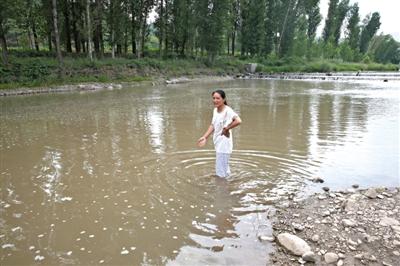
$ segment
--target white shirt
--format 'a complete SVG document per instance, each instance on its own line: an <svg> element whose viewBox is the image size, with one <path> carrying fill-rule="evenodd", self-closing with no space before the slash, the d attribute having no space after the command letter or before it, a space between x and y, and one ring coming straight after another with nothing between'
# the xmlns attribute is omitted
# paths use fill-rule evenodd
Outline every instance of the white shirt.
<svg viewBox="0 0 400 266"><path fill-rule="evenodd" d="M238 116L231 107L225 106L223 111L219 113L216 108L214 108L212 122L214 129L213 140L216 152L219 153L232 153L233 145L233 136L231 130L229 130L230 134L229 138L222 134L222 129L232 123L233 119Z"/></svg>

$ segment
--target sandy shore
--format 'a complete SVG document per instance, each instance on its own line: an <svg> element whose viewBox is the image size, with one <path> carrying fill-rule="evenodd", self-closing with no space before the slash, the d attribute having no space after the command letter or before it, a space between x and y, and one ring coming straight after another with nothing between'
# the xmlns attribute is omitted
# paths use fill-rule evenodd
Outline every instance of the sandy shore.
<svg viewBox="0 0 400 266"><path fill-rule="evenodd" d="M269 265L298 265L303 264L310 265L314 264L319 265L400 265L400 188L371 188L367 190L359 190L354 188L344 191L331 192L329 191L313 195L303 200L289 200L278 205L272 220L273 235L265 239L273 242L275 250L271 255Z"/></svg>

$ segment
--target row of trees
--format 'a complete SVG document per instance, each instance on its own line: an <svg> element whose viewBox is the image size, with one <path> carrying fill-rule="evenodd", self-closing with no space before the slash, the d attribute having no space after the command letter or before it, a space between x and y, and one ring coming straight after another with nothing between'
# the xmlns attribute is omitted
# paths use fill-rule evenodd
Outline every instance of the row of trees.
<svg viewBox="0 0 400 266"><path fill-rule="evenodd" d="M272 53L280 57L291 56L313 57L318 56L329 58L340 56L347 60L360 59L368 50L372 39L380 26L380 14L375 12L361 21L358 4L350 5L348 0L330 0L328 13L324 26L322 38L316 39L316 31L322 20L319 8L319 0L0 0L0 38L3 62L7 63L8 44L20 45L21 36L25 36L26 43L33 49L41 49L56 50L60 62L62 62L62 51L69 53L85 53L91 58L95 57L102 58L106 52L110 51L112 57L131 54L138 58L146 55L146 48L150 35L156 35L158 42L157 54L161 57L176 56L206 56L212 61L220 52L234 55L240 52L244 56L266 56ZM384 41L374 40L374 52L388 49L387 40L391 43L389 52L378 58L383 62L394 61L399 52L399 44L387 35ZM157 17L154 23L149 23L149 18L155 12ZM323 48L322 54L315 55L316 46Z"/></svg>

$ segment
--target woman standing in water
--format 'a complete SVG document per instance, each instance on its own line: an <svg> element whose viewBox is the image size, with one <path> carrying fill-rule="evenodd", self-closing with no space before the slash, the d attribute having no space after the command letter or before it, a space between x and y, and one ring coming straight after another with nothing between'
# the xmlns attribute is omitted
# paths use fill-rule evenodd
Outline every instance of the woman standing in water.
<svg viewBox="0 0 400 266"><path fill-rule="evenodd" d="M213 104L215 108L214 108L212 120L211 124L203 136L199 138L198 142L198 146L200 147L204 146L206 142L208 137L213 133L213 140L216 152L216 175L220 177L225 177L229 176L230 172L229 165L229 159L232 152L233 146L233 138L231 130L241 124L242 121L232 108L227 105L226 96L224 90L217 90L212 93Z"/></svg>

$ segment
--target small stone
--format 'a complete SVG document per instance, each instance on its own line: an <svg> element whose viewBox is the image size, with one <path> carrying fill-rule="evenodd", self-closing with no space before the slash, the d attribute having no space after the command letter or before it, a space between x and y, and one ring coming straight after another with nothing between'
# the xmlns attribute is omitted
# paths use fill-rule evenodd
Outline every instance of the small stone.
<svg viewBox="0 0 400 266"><path fill-rule="evenodd" d="M366 196L371 199L375 199L377 196L377 194L376 189L372 188L368 189L364 194Z"/></svg>
<svg viewBox="0 0 400 266"><path fill-rule="evenodd" d="M362 254L358 254L354 256L354 258L359 260L363 259L364 255Z"/></svg>
<svg viewBox="0 0 400 266"><path fill-rule="evenodd" d="M330 214L330 212L328 211L324 211L322 214L323 217L329 216Z"/></svg>
<svg viewBox="0 0 400 266"><path fill-rule="evenodd" d="M323 190L327 192L331 189L328 187L322 187Z"/></svg>
<svg viewBox="0 0 400 266"><path fill-rule="evenodd" d="M319 235L313 235L311 239L313 242L318 242L320 238Z"/></svg>
<svg viewBox="0 0 400 266"><path fill-rule="evenodd" d="M303 231L304 230L304 226L300 224L296 223L292 223L293 228L298 231Z"/></svg>
<svg viewBox="0 0 400 266"><path fill-rule="evenodd" d="M385 197L383 195L379 194L376 196L380 199L384 199Z"/></svg>
<svg viewBox="0 0 400 266"><path fill-rule="evenodd" d="M315 262L316 260L315 254L311 251L310 251L308 252L307 252L302 255L302 259L307 262Z"/></svg>
<svg viewBox="0 0 400 266"><path fill-rule="evenodd" d="M396 256L400 256L400 252L398 251L393 251L393 254Z"/></svg>
<svg viewBox="0 0 400 266"><path fill-rule="evenodd" d="M337 266L343 266L344 262L343 260L339 260L337 263Z"/></svg>
<svg viewBox="0 0 400 266"><path fill-rule="evenodd" d="M344 219L343 218L342 223L345 227L353 227L357 225L358 224L354 221L349 219Z"/></svg>
<svg viewBox="0 0 400 266"><path fill-rule="evenodd" d="M257 237L262 241L266 241L273 242L275 240L274 236L268 236L262 235Z"/></svg>
<svg viewBox="0 0 400 266"><path fill-rule="evenodd" d="M358 184L353 184L352 187L356 189L360 187L359 186Z"/></svg>
<svg viewBox="0 0 400 266"><path fill-rule="evenodd" d="M301 258L300 259L299 257L298 262L303 265L304 264L307 262Z"/></svg>
<svg viewBox="0 0 400 266"><path fill-rule="evenodd" d="M325 254L324 257L326 263L328 263L328 264L337 262L339 258L338 255L332 252L329 252Z"/></svg>

